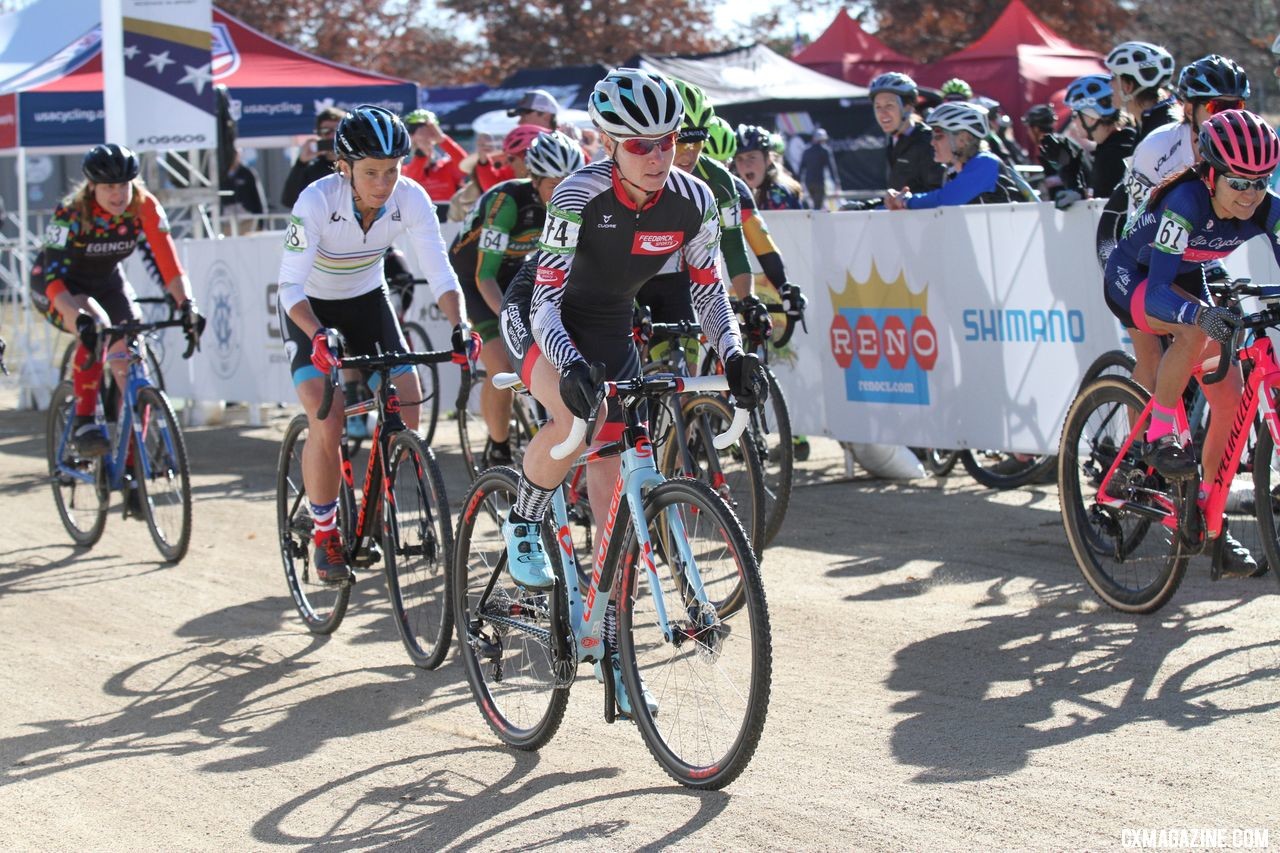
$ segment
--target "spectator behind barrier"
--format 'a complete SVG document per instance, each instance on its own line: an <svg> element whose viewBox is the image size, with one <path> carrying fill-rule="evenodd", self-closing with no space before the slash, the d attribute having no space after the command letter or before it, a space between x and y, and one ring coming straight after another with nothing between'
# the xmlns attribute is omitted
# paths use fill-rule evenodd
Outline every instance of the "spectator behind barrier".
<svg viewBox="0 0 1280 853"><path fill-rule="evenodd" d="M315 181L332 173L336 159L334 151L334 138L338 125L347 114L342 110L330 107L320 111L316 117L314 137L304 142L286 179L281 201L286 208L291 209L304 188Z"/></svg>

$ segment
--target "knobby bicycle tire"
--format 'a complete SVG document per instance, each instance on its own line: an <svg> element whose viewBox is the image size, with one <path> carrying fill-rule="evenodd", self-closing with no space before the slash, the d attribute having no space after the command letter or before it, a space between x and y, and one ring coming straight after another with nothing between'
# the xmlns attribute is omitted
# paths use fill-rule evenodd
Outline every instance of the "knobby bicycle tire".
<svg viewBox="0 0 1280 853"><path fill-rule="evenodd" d="M61 521L75 544L86 549L97 543L104 532L108 509L108 494L105 463L102 457L83 459L75 454L67 425L74 413L74 388L72 382L68 380L60 383L51 396L46 429L46 450L50 483ZM92 475L91 483L74 478L69 473L60 470L60 466L67 466ZM62 459L58 458L59 447L63 448Z"/></svg>
<svg viewBox="0 0 1280 853"><path fill-rule="evenodd" d="M773 371L764 363L769 390L764 407L752 411L750 430L762 468L762 484L765 518L764 546L771 544L780 531L786 517L793 489L795 453L788 403Z"/></svg>
<svg viewBox="0 0 1280 853"><path fill-rule="evenodd" d="M386 581L401 640L413 664L426 670L438 667L447 656L453 632L450 574L453 554L453 537L444 482L432 451L413 431L405 430L396 434L390 443L388 464L392 499L383 509L384 532L383 547Z"/></svg>
<svg viewBox="0 0 1280 853"><path fill-rule="evenodd" d="M1140 448L1131 446L1111 480L1111 496L1126 500L1122 508L1109 509L1098 502L1098 489L1129 435L1131 412L1141 412L1148 398L1147 392L1131 379L1111 375L1095 381L1078 395L1067 415L1059 452L1059 492L1064 528L1076 562L1090 588L1105 603L1118 611L1135 614L1154 612L1168 602L1182 581L1190 555L1180 536L1162 525L1158 514L1171 500L1169 486L1140 459Z"/></svg>
<svg viewBox="0 0 1280 853"><path fill-rule="evenodd" d="M334 585L324 584L315 577L312 565L312 550L313 526L302 477L301 452L308 429L308 419L304 413L291 420L283 439L277 469L276 497L278 537L286 581L299 614L311 632L322 635L332 633L342 622L348 605L351 587L349 583ZM338 506L338 522L345 539L349 542L354 512L354 501L344 480L340 487Z"/></svg>
<svg viewBox="0 0 1280 853"><path fill-rule="evenodd" d="M139 489L142 508L151 537L163 557L170 562L178 562L184 557L189 547L192 527L192 500L189 464L182 430L165 395L156 387L145 387L139 390L134 415L141 429L142 447L135 446L134 465L134 483ZM150 476L145 473L143 462L145 456Z"/></svg>
<svg viewBox="0 0 1280 853"><path fill-rule="evenodd" d="M468 490L458 522L454 553L452 586L454 617L460 654L472 694L487 724L504 743L521 750L535 750L551 740L563 718L576 665L554 662L551 651L553 631L567 639L569 628L563 585L559 580L553 590L534 594L513 584L506 567L506 548L499 528L515 499L519 474L509 467L499 466L482 471ZM557 553L549 524L542 525L543 546L549 557Z"/></svg>
<svg viewBox="0 0 1280 853"><path fill-rule="evenodd" d="M1024 460L1018 460L1022 464L1005 465L1010 460L1016 460L1017 455L985 450L962 450L959 455L959 461L972 478L985 487L1003 490L1015 488L1034 482L1048 475L1057 465L1057 461L1053 455L1031 456ZM999 466L1006 466L1007 470L999 470Z"/></svg>
<svg viewBox="0 0 1280 853"><path fill-rule="evenodd" d="M440 401L438 365L434 363L416 365L421 394L419 430L422 434L427 445L432 445L439 417ZM410 321L402 324L402 331L411 352L433 352L434 348L425 330L420 324Z"/></svg>
<svg viewBox="0 0 1280 853"><path fill-rule="evenodd" d="M621 552L621 594L618 612L618 640L622 674L638 727L654 759L680 784L699 789L721 789L740 775L751 760L764 728L771 688L772 653L768 611L758 565L738 519L704 482L680 477L658 485L645 496L645 519L654 546L648 558L640 554L634 529L628 525ZM683 568L684 546L701 569L716 559L733 564L740 576L743 604L730 614L699 604ZM672 635L668 641L660 630L653 596L662 596ZM640 697L645 694L644 675L658 708L656 715ZM646 566L652 559L660 588L654 591ZM684 538L675 535L675 515L686 532Z"/></svg>

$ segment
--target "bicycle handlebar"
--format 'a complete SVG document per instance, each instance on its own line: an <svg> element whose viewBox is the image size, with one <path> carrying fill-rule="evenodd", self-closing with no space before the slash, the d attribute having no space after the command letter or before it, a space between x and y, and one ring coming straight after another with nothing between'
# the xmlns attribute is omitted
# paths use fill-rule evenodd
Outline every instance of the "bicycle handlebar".
<svg viewBox="0 0 1280 853"><path fill-rule="evenodd" d="M171 319L161 321L141 322L134 322L130 321L110 326L103 327L100 331L103 341L110 336L133 337L168 328L185 328L184 322L181 318L173 319L171 310ZM190 359L198 344L198 340L195 335L188 336L187 347L181 358Z"/></svg>
<svg viewBox="0 0 1280 853"><path fill-rule="evenodd" d="M627 395L659 396L672 391L679 393L723 393L729 390L727 377L722 374L697 377L682 377L671 374L652 374L634 379L603 383L602 399ZM550 450L552 458L562 460L569 457L586 438L589 421L575 417L568 436ZM735 407L734 418L727 430L713 438L713 446L718 450L723 450L736 442L749 423L750 410Z"/></svg>
<svg viewBox="0 0 1280 853"><path fill-rule="evenodd" d="M443 363L453 361L454 355L451 349L426 352L395 352L371 355L351 356L339 359L339 364L330 370L325 383L321 405L317 410L317 420L326 420L331 409L335 390L340 380L340 369L358 369L378 372L404 365L419 365ZM469 382L470 366L465 361L460 364L464 375L464 386Z"/></svg>
<svg viewBox="0 0 1280 853"><path fill-rule="evenodd" d="M1241 333L1238 329L1230 343L1224 342L1219 343L1220 348L1218 365L1213 372L1202 377L1202 384L1209 385L1217 383L1224 379L1231 365L1236 348L1234 344L1236 337Z"/></svg>

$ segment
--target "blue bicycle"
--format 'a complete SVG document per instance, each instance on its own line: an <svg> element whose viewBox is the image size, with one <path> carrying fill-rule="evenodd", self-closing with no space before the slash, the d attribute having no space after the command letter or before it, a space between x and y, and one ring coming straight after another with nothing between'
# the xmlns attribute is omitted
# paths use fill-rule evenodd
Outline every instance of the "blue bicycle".
<svg viewBox="0 0 1280 853"><path fill-rule="evenodd" d="M626 694L631 715L652 755L677 782L694 788L719 789L733 781L748 765L763 731L771 685L771 642L769 620L757 561L738 518L713 489L694 478L665 479L657 468L642 408L673 392L724 393L729 385L724 376L688 378L667 374L649 374L633 380L605 383L605 396L622 400L625 428L622 440L587 451L586 462L620 454L622 459L607 518L597 520L597 544L589 574L577 559L562 489L543 528L544 551L557 567L557 583L551 590L531 591L515 585L506 569L506 551L500 527L515 500L518 474L508 466L485 469L471 486L458 522L452 586L454 613L465 670L476 701L489 725L506 744L530 751L547 743L560 725L580 662L604 663L604 717L609 723L626 714L608 670L616 656ZM563 459L588 433L588 424L578 419L569 437L551 452ZM721 450L735 441L747 424L748 412L739 409L730 430L714 440ZM716 606L728 590L741 586L742 595L733 609ZM506 373L493 380L501 387L518 387L519 378Z"/></svg>
<svg viewBox="0 0 1280 853"><path fill-rule="evenodd" d="M112 380L111 369L104 370L100 393L103 412L115 414L108 427L112 446L104 456L85 458L77 454L71 437L75 400L73 383L68 379L57 385L50 406L47 433L47 454L51 484L61 520L76 545L89 548L100 539L105 526L110 493L120 491L123 497L123 518L138 517L145 519L153 540L166 562L181 561L189 546L191 531L191 492L188 462L182 431L166 396L149 378L141 337L159 329L184 327L181 318L147 323L129 322L101 329L96 357L104 358L107 341L121 337L127 342L123 353L107 357L128 359L128 378L122 395ZM196 338L190 335L184 358L189 358L196 346Z"/></svg>

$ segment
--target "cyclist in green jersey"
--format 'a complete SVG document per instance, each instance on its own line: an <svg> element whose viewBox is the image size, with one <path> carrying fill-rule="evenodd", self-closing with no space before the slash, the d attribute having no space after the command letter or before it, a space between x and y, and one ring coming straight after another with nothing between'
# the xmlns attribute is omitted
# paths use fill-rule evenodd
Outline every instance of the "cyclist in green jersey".
<svg viewBox="0 0 1280 853"><path fill-rule="evenodd" d="M584 165L580 146L563 133L541 131L511 159L529 176L501 182L484 193L474 206L450 248L449 257L459 279L473 327L486 344L499 337L498 316L505 291L526 257L535 249L545 221L546 205L561 180ZM509 425L514 393L485 382L481 389L480 406L491 439L484 462L486 466L513 464L509 443ZM490 377L512 369L503 346L490 346L481 349L481 360Z"/></svg>
<svg viewBox="0 0 1280 853"><path fill-rule="evenodd" d="M715 116L713 106L699 87L680 80L672 80L684 106L684 116L678 135L674 166L703 180L711 189L718 209L721 228L721 251L734 292L743 298L751 293L751 272L742 231L742 210L732 176L723 165L702 152L711 122ZM687 271L680 269L679 256L673 255L669 263L641 289L636 300L650 308L655 322L673 322L693 319Z"/></svg>

